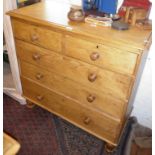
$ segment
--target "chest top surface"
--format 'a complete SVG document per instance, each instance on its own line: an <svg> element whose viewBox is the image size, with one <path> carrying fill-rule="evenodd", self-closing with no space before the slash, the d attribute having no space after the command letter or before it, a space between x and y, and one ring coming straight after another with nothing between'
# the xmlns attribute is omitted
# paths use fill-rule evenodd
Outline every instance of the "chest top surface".
<svg viewBox="0 0 155 155"><path fill-rule="evenodd" d="M100 40L101 43L114 44L121 47L122 46L126 46L130 48L143 50L145 47L147 41L150 37L151 35L151 31L149 30L143 30L139 29L136 27L130 27L130 29L126 31L121 31L115 30L109 27L104 27L98 26L94 27L87 23L83 22L80 23L74 22L69 21L67 15L70 9L70 5L62 2L46 1L47 2L42 2L29 6L15 10L9 12L8 14L13 17L16 18L32 22L34 22L41 25L58 28L62 30L68 31L73 33L78 34L84 35L88 37L92 37L96 39Z"/></svg>

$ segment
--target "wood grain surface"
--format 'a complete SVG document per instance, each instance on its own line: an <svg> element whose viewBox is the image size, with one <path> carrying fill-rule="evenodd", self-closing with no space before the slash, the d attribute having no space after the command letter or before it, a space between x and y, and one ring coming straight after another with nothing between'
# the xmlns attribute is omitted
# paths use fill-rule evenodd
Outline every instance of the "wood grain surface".
<svg viewBox="0 0 155 155"><path fill-rule="evenodd" d="M113 119L121 121L122 117L123 119L123 114L124 108L127 104L127 103L121 100L119 100L110 96L99 91L94 90L79 84L63 76L59 75L54 72L49 72L40 67L35 66L31 64L21 61L20 65L21 67L21 76L33 80L33 81L38 83L47 88L52 89L57 92L64 94L64 95L72 98L72 99L82 103L84 105L97 110L97 111L102 113L102 112L106 113L111 116L112 116ZM92 99L89 97L95 97Z"/></svg>
<svg viewBox="0 0 155 155"><path fill-rule="evenodd" d="M16 42L16 46L17 54L20 59L30 63L39 67L44 67L44 69L55 72L77 82L89 87L90 89L99 90L106 92L111 95L124 100L128 99L128 95L130 88L131 83L132 85L133 80L131 77L120 74L115 73L110 71L101 69L95 66L67 57L60 54L54 53L56 52L46 50L37 46L35 46L31 44L17 40ZM89 81L91 80L87 78L90 76L94 77L94 81ZM33 57L40 57L37 60Z"/></svg>
<svg viewBox="0 0 155 155"><path fill-rule="evenodd" d="M17 21L18 20L13 20L12 23L13 28L14 32L14 36L19 39L24 40L31 43L38 45L40 45L42 47L53 50L59 52L61 51L61 46L62 36L61 34L44 28L40 28L36 26L29 24ZM50 41L47 41L48 40Z"/></svg>
<svg viewBox="0 0 155 155"><path fill-rule="evenodd" d="M67 35L65 41L65 49L66 55L70 56L97 66L108 69L113 71L128 74L129 76L135 74L135 70L138 54L126 51L123 51L117 48L108 47L108 46L102 44L98 44L93 42L91 42L73 37ZM93 55L94 57L96 53L97 57L93 59Z"/></svg>
<svg viewBox="0 0 155 155"><path fill-rule="evenodd" d="M60 116L65 119L82 128L91 133L94 133L97 137L105 139L111 142L115 145L116 144L116 140L120 130L121 125L117 122L95 111L85 107L71 99L58 94L52 91L40 86L36 84L32 81L22 78L23 90L23 94L26 98L43 107L51 112Z"/></svg>

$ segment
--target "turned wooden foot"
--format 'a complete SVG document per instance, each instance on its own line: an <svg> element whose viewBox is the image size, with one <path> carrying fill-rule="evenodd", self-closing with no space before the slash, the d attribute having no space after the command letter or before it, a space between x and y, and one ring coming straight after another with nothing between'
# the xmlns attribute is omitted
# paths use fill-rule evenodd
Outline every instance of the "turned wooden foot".
<svg viewBox="0 0 155 155"><path fill-rule="evenodd" d="M108 153L112 153L115 149L116 147L111 144L107 143L105 145L105 151Z"/></svg>
<svg viewBox="0 0 155 155"><path fill-rule="evenodd" d="M27 102L26 106L29 108L31 108L35 107L35 104L27 100L26 102Z"/></svg>

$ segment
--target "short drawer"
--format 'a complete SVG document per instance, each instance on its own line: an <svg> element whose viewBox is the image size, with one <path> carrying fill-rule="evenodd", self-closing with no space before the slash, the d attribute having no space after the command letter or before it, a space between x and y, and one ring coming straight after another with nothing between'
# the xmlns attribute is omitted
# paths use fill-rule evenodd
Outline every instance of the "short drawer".
<svg viewBox="0 0 155 155"><path fill-rule="evenodd" d="M126 99L128 96L129 90L131 87L132 81L131 77L130 77L120 74L106 70L101 69L92 65L76 60L51 51L46 50L25 42L17 40L16 43L17 54L20 59L35 65L39 67L42 67L47 70L55 72L70 79L88 87L91 89L103 91L103 92L108 94L119 98Z"/></svg>
<svg viewBox="0 0 155 155"><path fill-rule="evenodd" d="M71 57L93 64L102 68L104 68L118 72L127 74L132 75L134 74L136 66L138 54L132 53L114 48L105 46L105 45L95 43L80 39L70 36L66 36L65 39L65 54Z"/></svg>
<svg viewBox="0 0 155 155"><path fill-rule="evenodd" d="M47 89L34 83L31 81L24 78L22 78L23 94L26 98L35 103L55 114L65 119L79 127L100 138L111 143L116 144L116 139L119 134L121 126L118 122L111 119L105 116L87 108L76 102L68 98L58 94L53 91Z"/></svg>
<svg viewBox="0 0 155 155"><path fill-rule="evenodd" d="M125 106L127 105L124 101L116 99L99 91L95 91L77 83L63 76L61 76L53 72L49 72L45 70L40 67L37 67L31 64L30 64L23 61L20 63L21 71L21 76L25 77L34 81L50 89L52 89L57 92L61 93L79 102L80 102L84 105L96 110L100 112L103 112L111 116L115 119L121 120L122 116L123 118L124 111L123 111Z"/></svg>
<svg viewBox="0 0 155 155"><path fill-rule="evenodd" d="M62 36L60 33L52 31L53 30L46 29L46 28L33 25L27 23L21 22L17 20L13 19L12 22L13 30L15 38L17 38L40 46L57 52L61 52L61 48Z"/></svg>

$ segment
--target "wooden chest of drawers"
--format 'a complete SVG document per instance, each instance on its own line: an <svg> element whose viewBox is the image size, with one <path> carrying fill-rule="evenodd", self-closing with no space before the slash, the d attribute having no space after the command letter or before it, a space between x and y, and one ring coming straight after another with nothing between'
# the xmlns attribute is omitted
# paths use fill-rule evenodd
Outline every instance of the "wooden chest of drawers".
<svg viewBox="0 0 155 155"><path fill-rule="evenodd" d="M112 145L117 146L126 121L130 114L132 107L134 97L139 80L145 61L147 54L147 50L151 43L151 31L147 30L140 30L136 27L132 27L127 31L117 31L110 28L102 27L92 27L91 25L84 23L76 23L70 22L67 18L67 14L71 6L55 2L44 2L20 9L12 11L8 13L11 17L13 30L14 34L17 54L21 77L23 91L23 95L27 100L32 102L67 120L79 127Z"/></svg>

